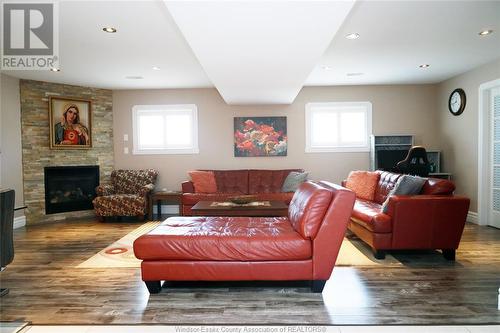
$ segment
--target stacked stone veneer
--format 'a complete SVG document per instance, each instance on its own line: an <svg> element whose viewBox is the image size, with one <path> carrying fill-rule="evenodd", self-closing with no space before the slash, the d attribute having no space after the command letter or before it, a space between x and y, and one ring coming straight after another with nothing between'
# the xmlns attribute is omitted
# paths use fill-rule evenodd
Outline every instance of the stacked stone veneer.
<svg viewBox="0 0 500 333"><path fill-rule="evenodd" d="M49 166L82 165L98 165L100 169L100 176L101 182L108 180L114 165L113 142L112 91L108 90L28 80L20 80L22 146L24 187L24 197L27 208L25 212L28 224L33 224L91 215L93 211L70 212L45 215L44 167ZM68 150L64 149L50 150L49 145L49 96L71 97L92 100L92 148L88 149Z"/></svg>

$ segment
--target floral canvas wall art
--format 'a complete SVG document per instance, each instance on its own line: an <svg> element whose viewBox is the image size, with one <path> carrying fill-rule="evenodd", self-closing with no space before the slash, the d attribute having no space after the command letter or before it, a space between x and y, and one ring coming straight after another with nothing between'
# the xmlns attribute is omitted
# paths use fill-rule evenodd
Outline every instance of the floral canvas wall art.
<svg viewBox="0 0 500 333"><path fill-rule="evenodd" d="M234 117L234 157L241 157L274 156L287 156L287 134L286 117Z"/></svg>

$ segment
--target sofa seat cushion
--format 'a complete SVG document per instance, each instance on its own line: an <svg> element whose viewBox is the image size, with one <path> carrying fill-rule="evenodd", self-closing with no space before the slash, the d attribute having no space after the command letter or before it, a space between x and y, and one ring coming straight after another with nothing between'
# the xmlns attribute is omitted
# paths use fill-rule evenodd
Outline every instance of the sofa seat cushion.
<svg viewBox="0 0 500 333"><path fill-rule="evenodd" d="M242 217L172 217L163 222L149 233L138 238L134 243L134 251L137 258L144 260L195 260L218 261L245 261L296 260L310 259L312 257L311 242L303 238L295 231L286 217L273 218L269 217L256 218Z"/></svg>
<svg viewBox="0 0 500 333"><path fill-rule="evenodd" d="M201 201L226 201L230 198L242 194L238 193L217 193L213 194L193 193L184 193L182 196L182 204L187 205L193 205ZM253 195L255 195L258 201L282 201L289 204L292 198L294 193L258 193Z"/></svg>
<svg viewBox="0 0 500 333"><path fill-rule="evenodd" d="M388 233L392 232L392 223L391 218L389 215L382 213L381 205L375 202L361 199L357 199L355 203L351 217L351 221L361 225L367 229L373 232L380 233Z"/></svg>
<svg viewBox="0 0 500 333"><path fill-rule="evenodd" d="M115 195L102 196L96 197L93 201L94 207L97 215L102 216L137 216L144 215L146 206L146 200L144 196L140 196L131 194L113 194Z"/></svg>
<svg viewBox="0 0 500 333"><path fill-rule="evenodd" d="M281 201L286 203L289 204L293 197L294 193L292 192L288 193L282 192L278 193L256 193L257 200L262 201Z"/></svg>
<svg viewBox="0 0 500 333"><path fill-rule="evenodd" d="M227 198L234 196L241 195L241 193L188 193L184 193L182 196L182 204L187 205L193 205L199 202L200 201L225 201L229 199Z"/></svg>

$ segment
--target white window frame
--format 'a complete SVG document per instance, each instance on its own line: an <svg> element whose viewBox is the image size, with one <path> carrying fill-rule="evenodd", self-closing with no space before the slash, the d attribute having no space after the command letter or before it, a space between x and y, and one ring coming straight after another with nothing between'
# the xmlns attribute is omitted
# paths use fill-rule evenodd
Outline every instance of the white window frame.
<svg viewBox="0 0 500 333"><path fill-rule="evenodd" d="M370 136L372 132L372 106L371 102L326 102L324 103L307 103L305 107L305 122L306 126L305 131L305 139L306 143L305 152L308 153L331 152L370 152ZM362 145L356 144L344 144L325 146L313 146L311 142L312 128L312 116L316 108L331 108L332 112L336 112L340 113L347 112L346 109L353 108L358 108L363 107L366 112L366 140Z"/></svg>
<svg viewBox="0 0 500 333"><path fill-rule="evenodd" d="M141 155L148 154L199 154L198 137L198 127L197 106L194 104L177 104L175 105L137 105L133 106L132 111L133 133L133 154ZM192 125L192 147L183 147L177 148L173 147L169 147L154 149L139 149L138 141L139 135L138 130L138 120L139 114L143 111L156 111L161 114L167 112L178 113L181 110L189 110L191 115Z"/></svg>

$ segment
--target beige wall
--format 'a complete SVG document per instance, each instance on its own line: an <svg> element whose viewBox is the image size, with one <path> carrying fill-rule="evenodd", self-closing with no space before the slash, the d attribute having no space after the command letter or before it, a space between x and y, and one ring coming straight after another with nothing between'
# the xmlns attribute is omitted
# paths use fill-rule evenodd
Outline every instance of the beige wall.
<svg viewBox="0 0 500 333"><path fill-rule="evenodd" d="M254 106L231 106L226 104L215 89L118 90L113 92L113 135L115 159L115 168L140 168L151 167L160 170L159 188L179 189L180 182L187 178L187 171L199 168L233 169L242 168L292 168L301 167L309 171L312 179L325 179L337 182L344 178L351 169L369 169L369 153L305 153L304 124L304 105L309 102L348 101L370 101L373 105L373 133L377 135L392 134L412 134L416 136L416 143L425 145L430 149L442 150L442 170L452 173L457 186L457 193L471 197L471 211L477 211L477 199L478 89L480 84L500 78L500 59L435 85L352 86L332 87L308 87L303 89L292 105ZM132 106L138 104L172 104L193 103L199 107L199 135L200 155L132 155ZM287 157L234 158L232 145L233 117L282 115L288 117L289 148ZM23 205L23 200L21 160L19 79L1 74L1 115L0 119L2 159L1 175L2 186L16 188L16 205ZM450 92L460 86L467 93L467 108L461 116L455 117L448 112L447 103ZM129 142L123 142L123 134L129 134ZM123 154L123 147L128 147L130 154Z"/></svg>
<svg viewBox="0 0 500 333"><path fill-rule="evenodd" d="M443 82L438 85L438 105L437 110L439 123L438 127L440 131L444 157L444 169L454 174L452 175L457 187L457 194L465 195L471 198L471 202L470 211L477 212L478 182L478 91L480 84L500 78L500 59L484 65L462 74ZM461 88L465 90L467 103L464 112L459 116L453 116L448 110L447 104L450 93L457 88Z"/></svg>
<svg viewBox="0 0 500 333"><path fill-rule="evenodd" d="M0 142L1 158L1 174L0 176L2 188L11 188L15 190L16 198L16 207L22 206L24 201L23 190L22 162L21 139L21 113L19 91L19 79L1 74L1 89L0 128L1 138ZM16 212L16 217L24 215L22 210Z"/></svg>
<svg viewBox="0 0 500 333"><path fill-rule="evenodd" d="M425 145L432 149L440 149L436 111L436 85L397 85L393 86L354 86L332 87L304 87L292 105L253 106L232 106L225 103L215 89L119 90L113 92L113 112L115 168L154 168L161 172L157 188L179 189L182 181L187 179L187 171L200 168L216 169L265 168L275 169L286 168L303 168L309 171L311 178L340 182L353 169L369 169L369 153L305 153L305 104L309 102L352 101L370 101L373 105L373 133L377 135L390 134L412 134L416 136L416 143ZM200 154L191 155L132 155L132 106L140 104L181 104L194 103L198 106ZM287 116L288 135L289 139L288 157L273 157L237 158L233 157L233 116L272 116ZM123 134L129 134L129 142L123 142ZM128 147L130 152L127 156L123 151L124 147Z"/></svg>

